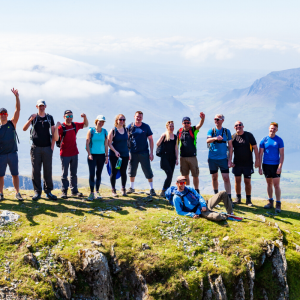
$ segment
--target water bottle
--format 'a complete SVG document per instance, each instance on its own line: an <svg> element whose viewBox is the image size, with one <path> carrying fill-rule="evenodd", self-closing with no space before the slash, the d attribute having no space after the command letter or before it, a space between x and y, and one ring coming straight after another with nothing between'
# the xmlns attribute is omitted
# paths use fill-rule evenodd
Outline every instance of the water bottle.
<svg viewBox="0 0 300 300"><path fill-rule="evenodd" d="M122 159L123 158L119 157L115 167L116 169L120 169L122 163Z"/></svg>

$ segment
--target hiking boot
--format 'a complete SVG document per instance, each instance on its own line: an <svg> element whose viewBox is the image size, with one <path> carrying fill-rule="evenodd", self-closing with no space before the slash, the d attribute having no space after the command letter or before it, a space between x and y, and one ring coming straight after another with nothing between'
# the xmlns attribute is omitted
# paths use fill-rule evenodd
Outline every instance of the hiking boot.
<svg viewBox="0 0 300 300"><path fill-rule="evenodd" d="M24 200L21 195L20 193L16 193L15 198L19 201L24 201Z"/></svg>
<svg viewBox="0 0 300 300"><path fill-rule="evenodd" d="M100 195L99 191L96 191L95 193L94 191L94 195L96 199L102 199L101 195Z"/></svg>
<svg viewBox="0 0 300 300"><path fill-rule="evenodd" d="M57 200L57 196L53 195L50 191L49 193L46 193L46 197L50 200Z"/></svg>
<svg viewBox="0 0 300 300"><path fill-rule="evenodd" d="M72 193L72 196L75 197L83 197L83 193L79 192L75 193Z"/></svg>
<svg viewBox="0 0 300 300"><path fill-rule="evenodd" d="M241 204L242 202L241 203L241 198L240 197L236 197L235 201L233 201L233 204Z"/></svg>
<svg viewBox="0 0 300 300"><path fill-rule="evenodd" d="M4 196L1 192L0 197L0 201L4 200Z"/></svg>
<svg viewBox="0 0 300 300"><path fill-rule="evenodd" d="M67 199L68 197L67 195L67 191L62 191L62 193L60 197L62 199Z"/></svg>
<svg viewBox="0 0 300 300"><path fill-rule="evenodd" d="M134 189L130 187L127 191L127 194L135 193L135 189Z"/></svg>
<svg viewBox="0 0 300 300"><path fill-rule="evenodd" d="M37 201L41 198L41 194L40 194L36 192L34 196L32 198L33 201Z"/></svg>
<svg viewBox="0 0 300 300"><path fill-rule="evenodd" d="M276 201L275 213L281 213L281 202Z"/></svg>
<svg viewBox="0 0 300 300"><path fill-rule="evenodd" d="M154 189L150 189L150 195L152 196L156 196L155 190Z"/></svg>
<svg viewBox="0 0 300 300"><path fill-rule="evenodd" d="M200 190L199 189L195 189L195 190L200 196Z"/></svg>
<svg viewBox="0 0 300 300"><path fill-rule="evenodd" d="M160 194L160 198L161 197L165 198L165 190L162 190Z"/></svg>
<svg viewBox="0 0 300 300"><path fill-rule="evenodd" d="M264 209L270 209L274 208L274 200L267 200L270 202L268 204L264 206Z"/></svg>
<svg viewBox="0 0 300 300"><path fill-rule="evenodd" d="M89 197L87 199L88 201L92 201L96 198L95 197L94 193L90 193Z"/></svg>
<svg viewBox="0 0 300 300"><path fill-rule="evenodd" d="M116 191L116 189L112 189L112 197L118 197L118 195Z"/></svg>
<svg viewBox="0 0 300 300"><path fill-rule="evenodd" d="M122 188L121 192L122 190L122 196L127 196L126 189L124 188Z"/></svg>
<svg viewBox="0 0 300 300"><path fill-rule="evenodd" d="M253 205L251 201L252 200L247 200L246 198L246 205L250 207L254 206Z"/></svg>

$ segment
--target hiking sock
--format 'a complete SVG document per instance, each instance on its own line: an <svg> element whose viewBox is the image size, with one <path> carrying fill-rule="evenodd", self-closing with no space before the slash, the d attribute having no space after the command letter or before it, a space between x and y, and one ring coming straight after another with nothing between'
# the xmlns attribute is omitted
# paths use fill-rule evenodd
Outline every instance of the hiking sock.
<svg viewBox="0 0 300 300"><path fill-rule="evenodd" d="M241 194L236 194L236 197L239 199L241 199Z"/></svg>
<svg viewBox="0 0 300 300"><path fill-rule="evenodd" d="M200 194L200 190L199 189L195 189L198 194Z"/></svg>
<svg viewBox="0 0 300 300"><path fill-rule="evenodd" d="M153 182L149 182L150 188L151 189L153 189Z"/></svg>
<svg viewBox="0 0 300 300"><path fill-rule="evenodd" d="M276 203L281 203L281 201L277 201L276 199Z"/></svg>
<svg viewBox="0 0 300 300"><path fill-rule="evenodd" d="M251 202L251 195L246 195L246 202Z"/></svg>
<svg viewBox="0 0 300 300"><path fill-rule="evenodd" d="M133 190L134 188L134 182L130 182L130 186Z"/></svg>
<svg viewBox="0 0 300 300"><path fill-rule="evenodd" d="M274 201L273 198L269 198L268 200L270 201Z"/></svg>
<svg viewBox="0 0 300 300"><path fill-rule="evenodd" d="M214 189L214 193L217 194L218 193L218 189Z"/></svg>

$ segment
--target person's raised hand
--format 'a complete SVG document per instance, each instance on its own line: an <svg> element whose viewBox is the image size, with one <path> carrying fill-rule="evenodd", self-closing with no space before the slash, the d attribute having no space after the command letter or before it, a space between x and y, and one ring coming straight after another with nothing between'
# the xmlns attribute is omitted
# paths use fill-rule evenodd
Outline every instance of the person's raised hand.
<svg viewBox="0 0 300 300"><path fill-rule="evenodd" d="M153 153L150 153L149 157L151 162L154 160L154 156Z"/></svg>
<svg viewBox="0 0 300 300"><path fill-rule="evenodd" d="M93 160L93 156L90 154L88 157L89 160Z"/></svg>
<svg viewBox="0 0 300 300"><path fill-rule="evenodd" d="M87 117L86 116L86 114L82 113L81 116L83 118Z"/></svg>
<svg viewBox="0 0 300 300"><path fill-rule="evenodd" d="M200 117L201 119L205 119L205 114L202 112L200 112Z"/></svg>
<svg viewBox="0 0 300 300"><path fill-rule="evenodd" d="M12 88L11 90L13 94L17 97L19 97L19 94L17 89Z"/></svg>

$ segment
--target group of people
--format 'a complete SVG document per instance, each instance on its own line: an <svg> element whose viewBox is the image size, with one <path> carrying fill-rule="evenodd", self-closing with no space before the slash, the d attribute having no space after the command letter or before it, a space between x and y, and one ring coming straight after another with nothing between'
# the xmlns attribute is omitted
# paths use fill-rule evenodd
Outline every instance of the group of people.
<svg viewBox="0 0 300 300"><path fill-rule="evenodd" d="M251 206L251 176L254 172L253 167L253 150L255 155L255 168L259 168L259 174L264 174L267 182L268 202L265 208L274 208L273 191L274 186L276 198L276 211L281 212L281 203L280 176L284 159L284 145L282 139L276 135L278 128L278 123L272 122L269 127L269 135L262 139L259 145L259 151L254 136L249 132L245 131L242 121L237 121L234 126L235 132L232 136L229 129L223 127L225 117L221 114L217 114L214 119L215 126L207 132L208 164L212 180L212 185L216 196L212 203L225 200L224 193L219 193L218 184L218 170L220 169L228 199L224 202L228 207L237 204L241 204L241 181L244 176L246 199L246 204ZM103 128L106 120L103 115L98 115L94 122L94 126L88 128L86 139L87 160L89 169L89 176L90 194L86 200L100 199L101 175L105 164L110 164L110 179L113 197L118 197L116 189L116 179L121 176L121 196L136 192L134 185L138 167L141 163L142 170L149 183L151 196L156 195L153 185L153 175L151 164L154 158L154 147L153 134L149 125L143 122L143 112L137 111L134 116L134 121L126 127L126 117L122 113L116 116L113 127L109 132ZM41 170L43 166L44 191L47 197L54 201L58 197L52 194L53 187L52 174L52 158L55 144L60 148L62 193L60 197L66 200L70 186L72 196L84 197L78 190L77 181L78 157L79 152L76 141L77 131L90 126L86 114L80 114L84 122L73 122L73 112L69 110L64 111L64 123L55 123L53 117L46 112L47 106L45 100L38 100L36 105L37 113L31 115L23 127L24 132L30 127L30 136L32 143L30 151L32 166L32 180L35 193L32 199L36 201L41 198L42 191L41 180ZM194 192L200 200L199 181L199 170L197 158L197 135L205 120L205 114L201 111L199 124L192 126L190 117L183 117L182 122L182 127L174 134L174 121L167 121L166 130L157 141L157 155L161 157L160 165L166 176L160 196L164 197L167 189L171 186L175 166L180 164L181 177L177 181L178 190L190 184L190 172L193 178ZM20 102L18 90L12 89L16 99L16 107L13 117L9 120L6 108L0 108L0 200L4 199L3 190L6 167L9 166L16 192L16 199L23 200L19 192L17 141L16 128L20 113ZM231 194L231 185L229 175L230 167L235 177L236 200L232 203ZM126 190L127 172L130 179L130 188ZM70 169L70 182L67 178ZM200 206L206 207L203 202ZM185 207L192 204L186 203Z"/></svg>

